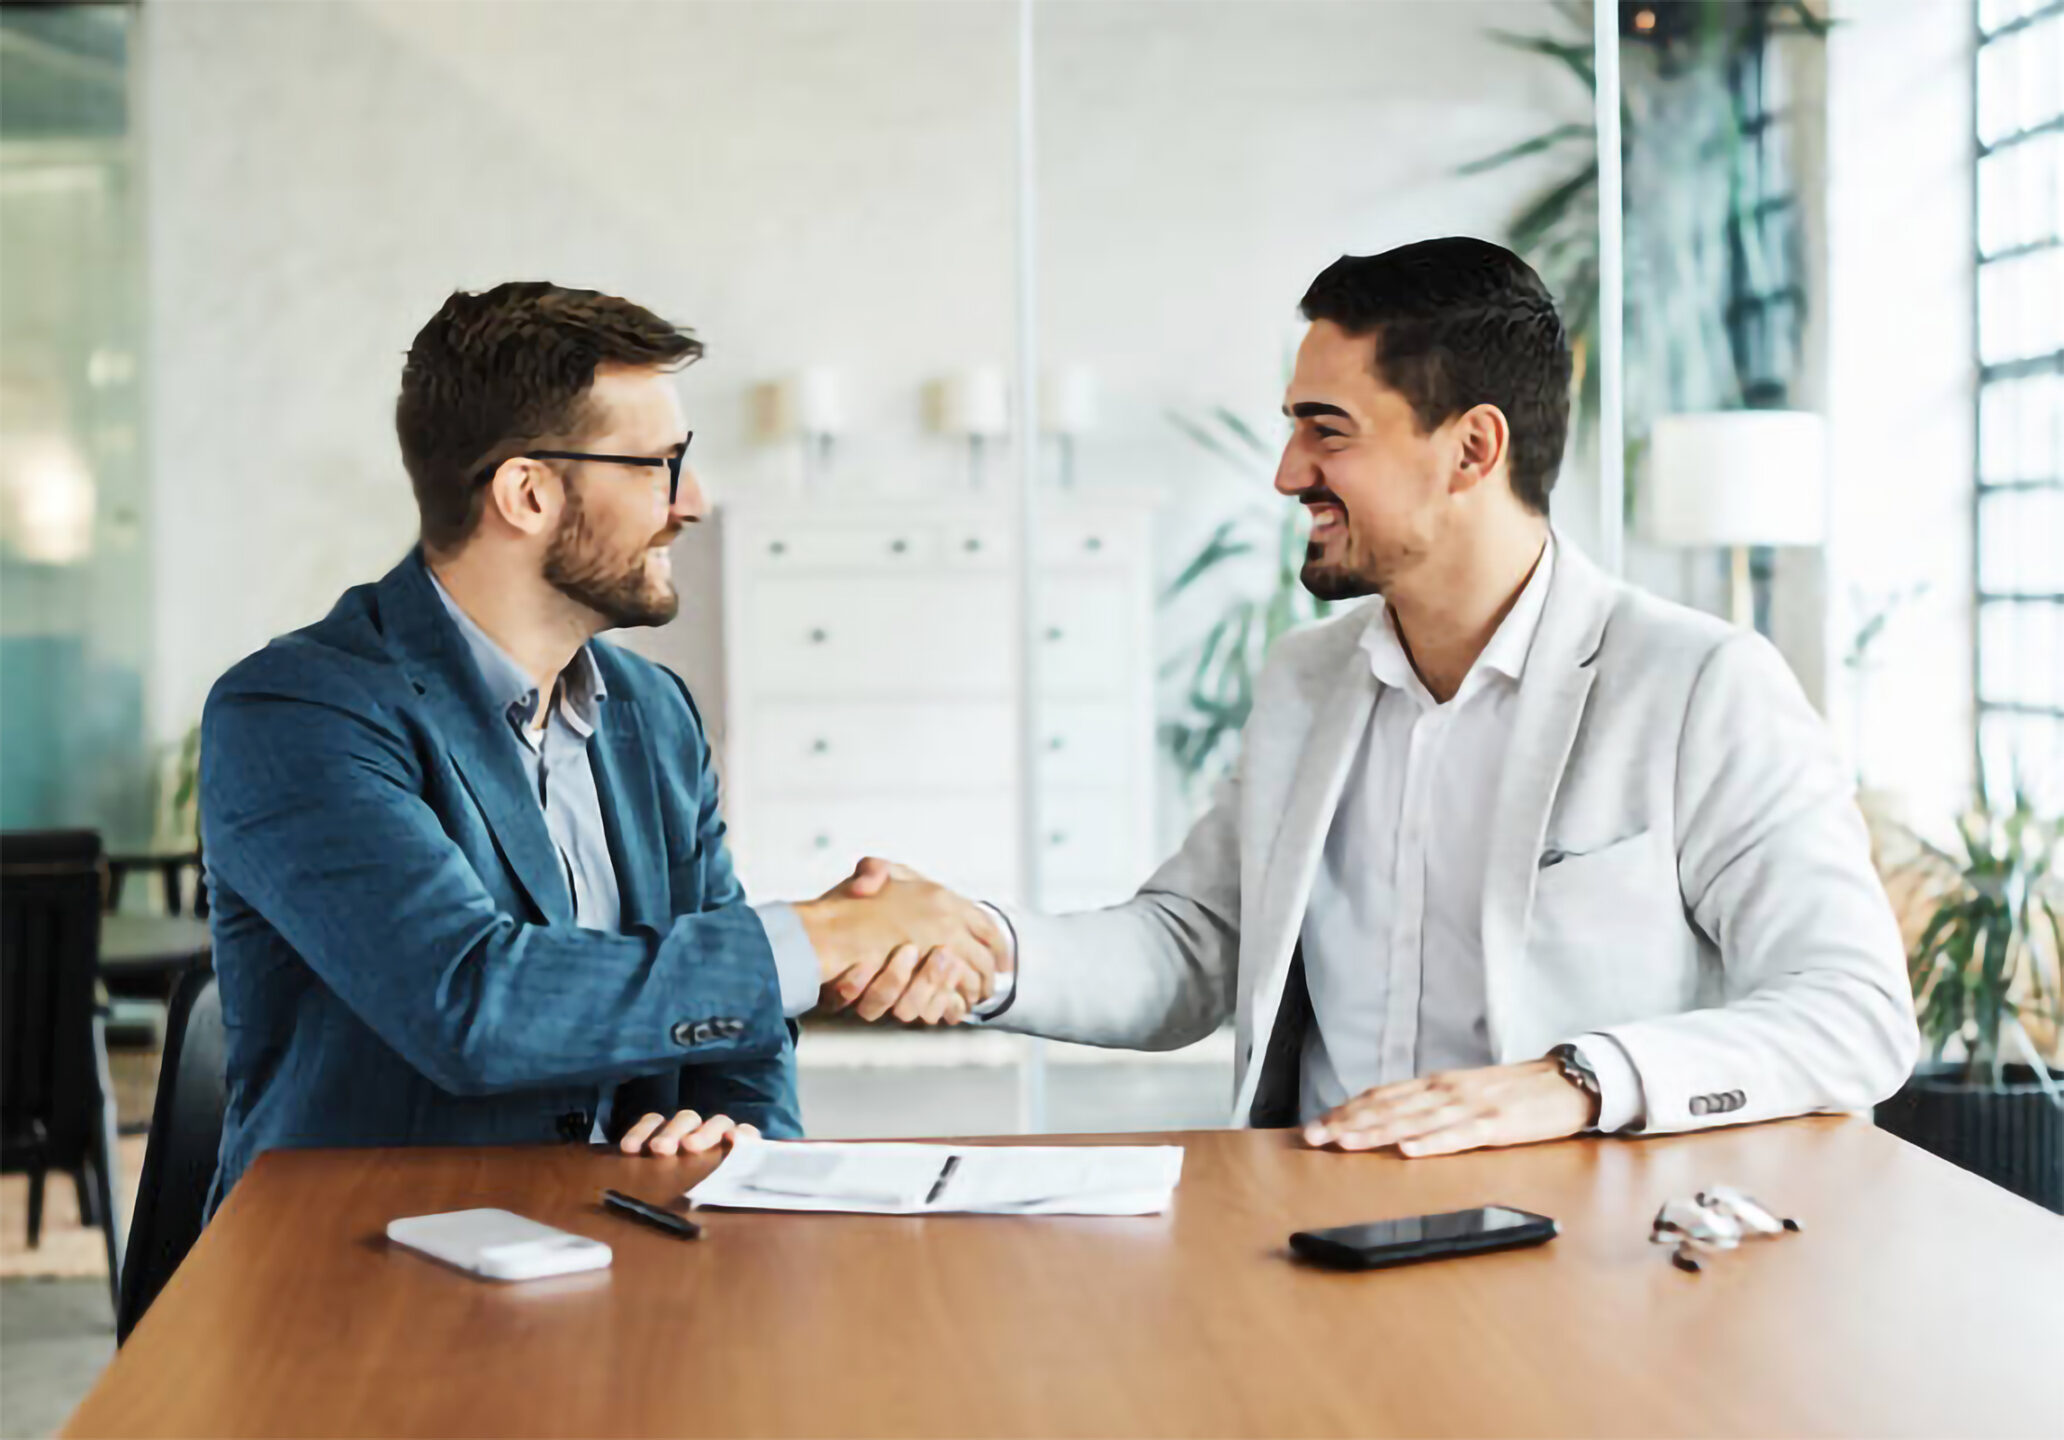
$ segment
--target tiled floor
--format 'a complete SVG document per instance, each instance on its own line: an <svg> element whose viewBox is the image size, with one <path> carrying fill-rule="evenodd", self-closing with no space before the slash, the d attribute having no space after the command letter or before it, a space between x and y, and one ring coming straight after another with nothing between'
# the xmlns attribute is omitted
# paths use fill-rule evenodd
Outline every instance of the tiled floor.
<svg viewBox="0 0 2064 1440"><path fill-rule="evenodd" d="M999 1133L1016 1130L1019 1110L1018 1073L1010 1066L935 1062L954 1057L935 1045L929 1048L935 1063L906 1066L805 1065L801 1073L803 1111L812 1134L821 1138ZM54 1434L114 1352L112 1313L104 1277L52 1279L11 1278L0 1283L0 1437L27 1437ZM1127 1058L1110 1062L1073 1056L1048 1066L1046 1129L1054 1133L1214 1127L1224 1123L1230 1103L1230 1074L1221 1056L1166 1060ZM91 1259L97 1242L91 1232L78 1231L68 1181L52 1183L46 1244L72 1247ZM967 1058L992 1058L978 1042ZM19 1210L11 1205L10 1223L19 1227ZM982 1043L1004 1037L968 1037Z"/></svg>

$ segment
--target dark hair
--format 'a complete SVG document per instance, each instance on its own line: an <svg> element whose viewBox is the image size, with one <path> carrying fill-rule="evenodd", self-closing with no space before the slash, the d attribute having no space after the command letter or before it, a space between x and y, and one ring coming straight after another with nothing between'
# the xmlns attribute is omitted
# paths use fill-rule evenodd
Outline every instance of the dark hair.
<svg viewBox="0 0 2064 1440"><path fill-rule="evenodd" d="M474 533L482 508L482 489L474 479L482 471L548 439L573 439L587 420L584 402L599 365L606 363L673 368L690 363L704 352L699 340L630 300L536 281L506 283L478 293L454 292L414 339L406 359L396 411L396 432L419 507L423 543L433 551L454 549Z"/></svg>
<svg viewBox="0 0 2064 1440"><path fill-rule="evenodd" d="M1300 303L1307 321L1331 321L1352 336L1375 336L1375 373L1408 401L1422 430L1429 430L1478 404L1489 403L1503 411L1510 428L1510 479L1515 494L1530 510L1545 515L1567 437L1572 366L1569 342L1548 290L1535 271L1514 253L1494 244L1464 236L1417 242L1373 256L1343 256L1319 274Z"/></svg>

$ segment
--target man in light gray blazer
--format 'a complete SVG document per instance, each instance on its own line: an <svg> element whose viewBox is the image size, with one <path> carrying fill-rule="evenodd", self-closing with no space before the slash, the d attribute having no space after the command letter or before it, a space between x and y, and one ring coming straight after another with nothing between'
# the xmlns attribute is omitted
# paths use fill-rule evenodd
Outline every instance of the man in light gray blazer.
<svg viewBox="0 0 2064 1440"><path fill-rule="evenodd" d="M1902 1084L1918 1049L1899 936L1844 769L1800 688L1766 640L1608 578L1549 525L1549 495L1565 442L1572 359L1563 326L1539 277L1510 251L1473 239L1443 239L1334 263L1313 284L1285 412L1295 423L1274 485L1312 512L1304 585L1323 598L1376 597L1279 642L1258 682L1238 768L1178 852L1124 905L1062 917L1007 910L1019 950L1015 990L990 1012L999 1027L1101 1046L1174 1049L1236 1021L1236 1125L1303 1125L1310 1144L1428 1155L1598 1131L1673 1132L1872 1104Z"/></svg>

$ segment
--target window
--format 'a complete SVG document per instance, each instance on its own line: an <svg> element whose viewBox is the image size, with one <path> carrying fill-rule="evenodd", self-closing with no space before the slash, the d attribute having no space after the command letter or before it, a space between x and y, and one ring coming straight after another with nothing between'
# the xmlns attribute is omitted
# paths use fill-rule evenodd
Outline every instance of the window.
<svg viewBox="0 0 2064 1440"><path fill-rule="evenodd" d="M1981 784L1993 803L2007 803L2019 787L2048 815L2064 811L2064 0L1978 0L1975 91L1977 358L1978 363L1975 545L1977 756Z"/></svg>

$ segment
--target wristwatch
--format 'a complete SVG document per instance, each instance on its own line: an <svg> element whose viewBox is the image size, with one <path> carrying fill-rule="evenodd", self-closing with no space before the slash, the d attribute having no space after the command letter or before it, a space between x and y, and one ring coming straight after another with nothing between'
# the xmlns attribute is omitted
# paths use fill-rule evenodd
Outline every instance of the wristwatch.
<svg viewBox="0 0 2064 1440"><path fill-rule="evenodd" d="M1595 1128L1600 1117L1602 1106L1602 1093L1597 1074L1574 1043L1563 1043L1549 1050L1547 1058L1554 1060L1562 1078L1586 1094L1591 1100L1591 1112L1587 1128Z"/></svg>

